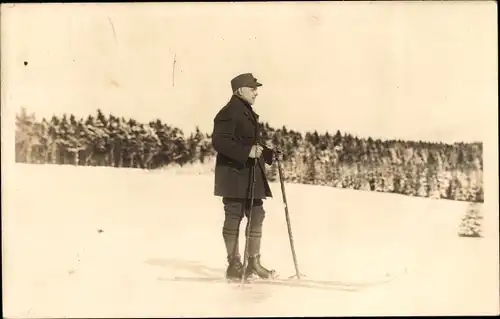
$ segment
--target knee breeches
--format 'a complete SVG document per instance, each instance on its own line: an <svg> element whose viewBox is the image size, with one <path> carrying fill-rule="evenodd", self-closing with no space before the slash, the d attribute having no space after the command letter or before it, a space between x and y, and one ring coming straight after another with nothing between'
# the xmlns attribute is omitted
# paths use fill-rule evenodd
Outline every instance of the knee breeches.
<svg viewBox="0 0 500 319"><path fill-rule="evenodd" d="M248 218L250 211L250 200L232 199L224 198L223 201L225 214L225 218L222 232L228 255L239 255L239 246L238 239L241 222L244 216ZM247 240L249 241L248 250L249 256L254 256L260 254L260 245L262 233L263 222L265 218L265 212L262 200L256 199L253 204L251 219L250 223L245 230L245 235L249 234Z"/></svg>

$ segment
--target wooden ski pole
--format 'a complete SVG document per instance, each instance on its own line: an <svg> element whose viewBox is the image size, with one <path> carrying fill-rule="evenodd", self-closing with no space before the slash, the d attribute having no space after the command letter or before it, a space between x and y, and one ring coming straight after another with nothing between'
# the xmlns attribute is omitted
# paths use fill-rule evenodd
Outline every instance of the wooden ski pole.
<svg viewBox="0 0 500 319"><path fill-rule="evenodd" d="M241 286L243 290L246 277L246 273L249 259L248 252L250 228L251 228L251 222L254 198L255 193L256 175L255 171L258 164L258 159L255 159L252 169L250 184L251 191L250 200L250 205L248 219L247 217L246 238L245 249L244 253L243 274L241 280Z"/></svg>
<svg viewBox="0 0 500 319"><path fill-rule="evenodd" d="M281 164L280 160L277 156L276 159L278 166L279 177L280 181L283 200L284 204L286 220L287 224L290 244L296 273L295 277L296 276L299 280L301 275L300 276L298 265L296 254L294 246L294 242L292 233L290 217L289 215L287 199L285 190L284 181L284 175Z"/></svg>

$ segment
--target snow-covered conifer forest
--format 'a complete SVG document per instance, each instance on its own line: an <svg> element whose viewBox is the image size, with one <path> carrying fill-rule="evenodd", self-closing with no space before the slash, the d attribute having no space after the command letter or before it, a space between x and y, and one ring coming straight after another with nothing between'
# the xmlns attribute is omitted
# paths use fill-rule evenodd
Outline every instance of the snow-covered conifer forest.
<svg viewBox="0 0 500 319"><path fill-rule="evenodd" d="M369 136L361 137L338 131L319 134L315 131L302 133L286 127L272 127L267 123L262 123L262 129L264 142L280 148L284 151L283 163L286 182L321 185L359 190L396 193L404 195L473 202L483 202L483 176L482 143L433 143L422 141L388 140L373 139ZM100 109L86 118L77 118L73 115L63 114L47 119L37 119L36 114L29 114L24 108L17 114L16 133L16 162L43 164L47 163L56 164L125 167L144 169L154 169L172 165L183 165L196 162L207 163L214 155L210 138L211 132L201 132L198 128L188 135L178 128L156 119L144 123L111 114L105 115ZM270 181L278 179L278 169L274 164L267 171Z"/></svg>

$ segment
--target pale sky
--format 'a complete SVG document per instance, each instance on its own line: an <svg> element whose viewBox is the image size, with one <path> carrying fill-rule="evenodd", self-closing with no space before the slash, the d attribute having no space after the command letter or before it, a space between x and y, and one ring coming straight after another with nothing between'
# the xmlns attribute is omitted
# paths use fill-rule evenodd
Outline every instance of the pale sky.
<svg viewBox="0 0 500 319"><path fill-rule="evenodd" d="M41 116L66 113L84 117L98 108L119 116L132 117L145 122L159 118L188 132L198 125L205 132L211 131L214 114L231 98L230 79L241 72L252 72L263 85L254 108L261 118L277 128L285 124L289 129L350 132L361 136L439 141L483 140L490 131L485 126L497 124L497 45L496 2L451 2L371 3L367 2L295 3L110 4L104 5L56 4L2 5L2 108L17 109L23 106ZM176 54L175 87L173 81L173 64Z"/></svg>

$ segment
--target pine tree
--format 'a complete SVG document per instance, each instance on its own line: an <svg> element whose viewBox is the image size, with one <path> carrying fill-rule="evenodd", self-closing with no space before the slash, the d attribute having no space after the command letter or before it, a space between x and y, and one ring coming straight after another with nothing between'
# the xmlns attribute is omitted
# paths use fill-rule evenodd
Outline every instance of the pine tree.
<svg viewBox="0 0 500 319"><path fill-rule="evenodd" d="M379 192L383 192L385 187L384 184L385 182L382 175L381 171L380 171L377 169L376 168L374 175L374 191Z"/></svg>
<svg viewBox="0 0 500 319"><path fill-rule="evenodd" d="M389 173L386 173L385 176L382 176L383 180L383 191L386 192L393 193L395 188L394 183L394 178L393 174Z"/></svg>
<svg viewBox="0 0 500 319"><path fill-rule="evenodd" d="M450 173L446 171L440 171L438 175L438 186L440 193L440 198L449 198L448 196L448 192L450 184Z"/></svg>
<svg viewBox="0 0 500 319"><path fill-rule="evenodd" d="M290 157L287 161L283 161L282 164L282 168L284 175L285 181L294 182L299 182L299 178L300 174L298 171L298 168L297 161L300 161L300 157L298 154L294 154L296 155Z"/></svg>
<svg viewBox="0 0 500 319"><path fill-rule="evenodd" d="M333 168L332 172L332 176L333 186L336 187L342 188L342 182L343 176L342 169L340 165L334 165Z"/></svg>
<svg viewBox="0 0 500 319"><path fill-rule="evenodd" d="M324 164L324 176L326 185L331 186L335 183L334 169L333 164L331 160L327 160Z"/></svg>
<svg viewBox="0 0 500 319"><path fill-rule="evenodd" d="M340 131L338 129L336 133L333 137L332 139L333 147L342 145L342 135Z"/></svg>
<svg viewBox="0 0 500 319"><path fill-rule="evenodd" d="M469 197L468 191L469 189L469 185L467 175L460 171L457 171L456 176L456 178L458 182L456 193L456 200L464 201L468 199Z"/></svg>
<svg viewBox="0 0 500 319"><path fill-rule="evenodd" d="M416 175L413 170L411 164L407 166L404 175L404 179L403 194L411 196L415 196L416 194Z"/></svg>
<svg viewBox="0 0 500 319"><path fill-rule="evenodd" d="M417 172L416 195L420 197L428 197L428 193L427 174L427 169L423 168L424 167L419 167L417 171Z"/></svg>
<svg viewBox="0 0 500 319"><path fill-rule="evenodd" d="M402 194L403 192L404 182L401 177L400 173L397 171L394 172L393 185L393 192L395 193Z"/></svg>
<svg viewBox="0 0 500 319"><path fill-rule="evenodd" d="M69 118L70 123L72 126L76 126L77 124L77 122L75 117L72 113L70 116L70 120Z"/></svg>
<svg viewBox="0 0 500 319"><path fill-rule="evenodd" d="M372 191L372 187L371 182L369 178L367 178L367 175L363 174L359 174L358 177L358 188L361 190L368 191ZM374 183L373 184L373 190L375 190L374 185ZM374 182L374 179L372 181Z"/></svg>
<svg viewBox="0 0 500 319"><path fill-rule="evenodd" d="M314 156L310 156L306 161L305 184L315 184L316 182L317 177L316 164L316 159Z"/></svg>
<svg viewBox="0 0 500 319"><path fill-rule="evenodd" d="M459 237L482 237L482 227L483 217L480 204L475 203L470 203L461 221L459 228Z"/></svg>
<svg viewBox="0 0 500 319"><path fill-rule="evenodd" d="M427 174L426 175L428 187L428 197L435 199L439 199L441 196L439 189L439 185L436 174L435 169L431 168L426 170Z"/></svg>
<svg viewBox="0 0 500 319"><path fill-rule="evenodd" d="M67 118L67 115L65 114L64 113L61 119L61 121L59 125L63 127L65 127L69 126L69 125L68 121L69 122Z"/></svg>
<svg viewBox="0 0 500 319"><path fill-rule="evenodd" d="M459 179L457 178L456 171L452 176L451 180L448 186L447 193L447 198L451 200L457 200L459 196L459 190L461 186Z"/></svg>
<svg viewBox="0 0 500 319"><path fill-rule="evenodd" d="M467 190L467 199L465 200L473 202L477 200L477 195L479 191L480 186L478 182L477 173L473 170L469 170L467 175L468 185L469 186Z"/></svg>
<svg viewBox="0 0 500 319"><path fill-rule="evenodd" d="M477 171L475 176L476 176L476 187L475 201L478 202L484 202L484 196L483 187L484 189L483 180L483 172L481 171Z"/></svg>
<svg viewBox="0 0 500 319"><path fill-rule="evenodd" d="M104 126L107 126L107 121L106 117L100 109L97 110L97 115L96 119L101 122Z"/></svg>

